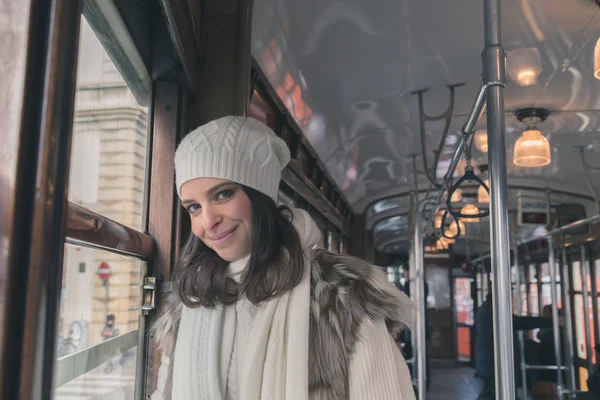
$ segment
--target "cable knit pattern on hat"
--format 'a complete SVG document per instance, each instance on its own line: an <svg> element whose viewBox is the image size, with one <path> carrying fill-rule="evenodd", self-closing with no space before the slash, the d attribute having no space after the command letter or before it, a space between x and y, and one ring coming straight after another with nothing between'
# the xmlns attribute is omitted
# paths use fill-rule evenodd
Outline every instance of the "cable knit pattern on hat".
<svg viewBox="0 0 600 400"><path fill-rule="evenodd" d="M177 193L181 196L181 185L190 180L200 178L216 178L228 180L253 188L267 195L276 201L282 169L286 166L290 159L290 153L285 142L281 138L277 137L271 129L261 122L250 117L228 116L210 122L197 128L188 134L181 142L176 151L175 162Z"/></svg>

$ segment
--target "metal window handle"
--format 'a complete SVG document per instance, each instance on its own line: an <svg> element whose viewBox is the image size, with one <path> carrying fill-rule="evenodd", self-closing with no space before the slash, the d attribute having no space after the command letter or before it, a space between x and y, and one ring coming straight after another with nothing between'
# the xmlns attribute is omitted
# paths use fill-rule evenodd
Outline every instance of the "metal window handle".
<svg viewBox="0 0 600 400"><path fill-rule="evenodd" d="M143 292L143 303L141 307L142 313L144 315L148 315L149 311L154 310L155 308L156 277L145 277L143 287L142 286Z"/></svg>

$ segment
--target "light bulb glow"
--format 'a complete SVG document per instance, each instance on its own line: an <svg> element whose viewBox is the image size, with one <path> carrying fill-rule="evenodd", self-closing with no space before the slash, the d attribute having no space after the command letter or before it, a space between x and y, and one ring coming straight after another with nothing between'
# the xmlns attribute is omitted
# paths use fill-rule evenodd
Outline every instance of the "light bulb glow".
<svg viewBox="0 0 600 400"><path fill-rule="evenodd" d="M520 48L507 51L506 66L509 77L516 83L521 86L527 86L534 85L542 71L541 58L538 48Z"/></svg>
<svg viewBox="0 0 600 400"><path fill-rule="evenodd" d="M476 130L474 134L474 139L476 148L480 151L484 153L488 153L488 142L487 131L485 130Z"/></svg>
<svg viewBox="0 0 600 400"><path fill-rule="evenodd" d="M478 202L481 203L489 203L489 195L487 191L485 190L483 186L480 186L478 190ZM489 179L485 179L487 180L484 180L485 185L489 188Z"/></svg>
<svg viewBox="0 0 600 400"><path fill-rule="evenodd" d="M442 214L437 214L435 217L434 222L434 226L436 229L440 229L442 224Z"/></svg>
<svg viewBox="0 0 600 400"><path fill-rule="evenodd" d="M457 235L458 233L458 228L460 228L461 234L461 235L465 235L466 231L466 227L463 222L459 220L457 225L456 221L453 221L449 226L445 232L446 235L449 236L453 237Z"/></svg>
<svg viewBox="0 0 600 400"><path fill-rule="evenodd" d="M458 189L454 191L451 197L451 202L453 203L458 202L462 200L462 190L460 189Z"/></svg>
<svg viewBox="0 0 600 400"><path fill-rule="evenodd" d="M461 210L461 214L468 215L475 215L479 214L479 210L478 207L472 204L466 204ZM467 222L472 223L479 222L479 218L464 218L466 223Z"/></svg>
<svg viewBox="0 0 600 400"><path fill-rule="evenodd" d="M529 129L524 131L521 137L515 142L513 156L513 163L518 166L525 167L542 167L550 164L551 160L551 154L550 145L547 139L543 136L539 130L533 129Z"/></svg>

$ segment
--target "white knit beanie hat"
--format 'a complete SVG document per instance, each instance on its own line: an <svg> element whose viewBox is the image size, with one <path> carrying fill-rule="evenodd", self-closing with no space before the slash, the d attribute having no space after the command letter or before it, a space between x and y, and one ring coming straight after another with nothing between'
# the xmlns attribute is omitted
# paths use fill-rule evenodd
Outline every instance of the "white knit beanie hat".
<svg viewBox="0 0 600 400"><path fill-rule="evenodd" d="M277 202L281 172L290 160L290 153L286 144L281 138L277 137L271 129L261 122L253 118L236 116L227 116L210 122L197 128L188 134L180 143L175 154L176 185L178 194L181 198L181 187L185 182L198 178L216 178L228 180L253 188L267 195Z"/></svg>

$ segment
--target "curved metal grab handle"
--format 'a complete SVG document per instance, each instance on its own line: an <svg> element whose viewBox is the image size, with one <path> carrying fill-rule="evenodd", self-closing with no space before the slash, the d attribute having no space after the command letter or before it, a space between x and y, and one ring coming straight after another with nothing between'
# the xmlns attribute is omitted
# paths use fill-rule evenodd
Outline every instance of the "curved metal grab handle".
<svg viewBox="0 0 600 400"><path fill-rule="evenodd" d="M457 231L456 235L452 236L447 236L444 229L447 216L448 216L448 209L445 209L444 213L442 217L441 226L440 228L442 236L448 239L458 239L461 235L462 234L459 222L459 219L455 216L451 214L457 227Z"/></svg>
<svg viewBox="0 0 600 400"><path fill-rule="evenodd" d="M474 174L472 170L466 170L464 175L456 182L448 192L446 202L446 209L453 217L458 218L465 218L469 219L480 218L485 217L489 215L489 210L474 215L466 214L462 214L460 211L458 212L453 211L451 203L451 198L454 193L464 181L473 181L477 182L480 186L484 188L489 196L489 189L485 183L478 177Z"/></svg>

